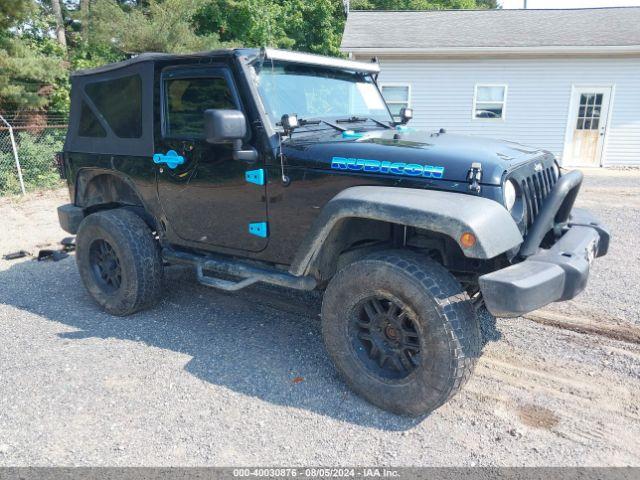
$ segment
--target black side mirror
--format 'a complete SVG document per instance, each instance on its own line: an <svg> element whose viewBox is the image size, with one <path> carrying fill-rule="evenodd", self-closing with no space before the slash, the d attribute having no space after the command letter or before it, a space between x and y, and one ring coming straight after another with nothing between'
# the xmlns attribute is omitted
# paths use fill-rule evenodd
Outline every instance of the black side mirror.
<svg viewBox="0 0 640 480"><path fill-rule="evenodd" d="M258 152L253 148L243 151L243 140L247 133L247 125L245 116L241 111L237 110L207 109L204 113L204 133L206 141L211 144L216 144L233 143L233 158L236 160L242 160L250 162L255 162L258 158Z"/></svg>
<svg viewBox="0 0 640 480"><path fill-rule="evenodd" d="M205 137L207 142L213 144L227 143L241 140L245 137L247 129L245 116L241 111L235 110L231 110L209 109L204 112L204 123Z"/></svg>
<svg viewBox="0 0 640 480"><path fill-rule="evenodd" d="M400 111L400 122L402 125L406 125L413 117L413 108L403 107Z"/></svg>

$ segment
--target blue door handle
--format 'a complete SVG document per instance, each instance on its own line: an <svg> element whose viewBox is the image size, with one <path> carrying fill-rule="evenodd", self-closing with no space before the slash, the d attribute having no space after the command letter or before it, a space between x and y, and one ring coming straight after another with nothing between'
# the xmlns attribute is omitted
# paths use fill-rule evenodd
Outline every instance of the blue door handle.
<svg viewBox="0 0 640 480"><path fill-rule="evenodd" d="M184 157L180 155L174 150L169 150L166 154L156 153L153 156L153 160L155 164L166 164L167 168L174 169L179 165L183 165L185 161Z"/></svg>

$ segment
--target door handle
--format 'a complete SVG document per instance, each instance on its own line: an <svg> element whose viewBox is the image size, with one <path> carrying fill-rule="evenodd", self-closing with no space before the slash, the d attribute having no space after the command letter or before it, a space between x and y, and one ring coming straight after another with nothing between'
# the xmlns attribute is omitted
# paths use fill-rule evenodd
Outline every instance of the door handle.
<svg viewBox="0 0 640 480"><path fill-rule="evenodd" d="M153 156L153 160L155 164L166 164L167 168L174 169L179 165L183 165L185 161L184 157L180 155L174 150L169 150L166 154L156 153Z"/></svg>

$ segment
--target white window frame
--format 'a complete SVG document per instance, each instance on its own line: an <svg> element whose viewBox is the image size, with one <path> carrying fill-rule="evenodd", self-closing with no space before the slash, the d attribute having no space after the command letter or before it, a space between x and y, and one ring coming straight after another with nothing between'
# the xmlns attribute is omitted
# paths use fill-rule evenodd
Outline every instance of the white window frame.
<svg viewBox="0 0 640 480"><path fill-rule="evenodd" d="M499 122L504 122L506 119L507 106L508 92L508 84L492 84L478 83L480 84L475 84L473 102L471 116L472 114L472 120L476 121ZM499 87L504 88L504 97L502 102L479 102L482 103L502 103L502 114L500 118L482 118L476 117L478 89L482 87L486 87L490 88L495 87Z"/></svg>
<svg viewBox="0 0 640 480"><path fill-rule="evenodd" d="M411 84L405 83L380 83L379 86L380 92L387 106L392 105L406 104L406 108L411 108L411 103L412 91ZM383 91L384 87L407 87L407 102L393 101L387 101L385 97ZM392 114L392 116L395 120L396 116Z"/></svg>

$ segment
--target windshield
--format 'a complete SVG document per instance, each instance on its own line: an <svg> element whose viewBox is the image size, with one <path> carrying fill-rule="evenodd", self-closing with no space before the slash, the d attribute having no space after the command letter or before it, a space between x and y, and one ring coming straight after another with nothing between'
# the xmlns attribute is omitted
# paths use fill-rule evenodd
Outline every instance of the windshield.
<svg viewBox="0 0 640 480"><path fill-rule="evenodd" d="M383 122L389 122L393 120L380 93L371 77L363 74L307 65L291 64L275 62L266 62L257 73L256 81L258 90L265 108L274 125L279 122L283 114L297 114L300 119L321 118L334 120L346 117L365 117Z"/></svg>

